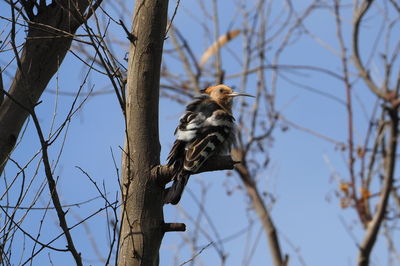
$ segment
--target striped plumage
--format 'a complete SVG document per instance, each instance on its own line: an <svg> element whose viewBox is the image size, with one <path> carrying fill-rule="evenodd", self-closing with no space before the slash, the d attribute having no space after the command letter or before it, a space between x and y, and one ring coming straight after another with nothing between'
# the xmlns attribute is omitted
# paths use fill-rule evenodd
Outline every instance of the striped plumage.
<svg viewBox="0 0 400 266"><path fill-rule="evenodd" d="M168 164L173 170L173 185L167 189L164 201L166 203L177 204L181 197L185 186L189 178L190 174L196 173L207 160L214 155L228 153L235 138L234 135L235 128L234 121L232 114L232 99L236 96L251 96L246 94L234 93L232 89L224 85L218 85L204 90L202 95L198 97L186 107L186 113L180 118L180 122L175 132L176 140L168 157Z"/></svg>

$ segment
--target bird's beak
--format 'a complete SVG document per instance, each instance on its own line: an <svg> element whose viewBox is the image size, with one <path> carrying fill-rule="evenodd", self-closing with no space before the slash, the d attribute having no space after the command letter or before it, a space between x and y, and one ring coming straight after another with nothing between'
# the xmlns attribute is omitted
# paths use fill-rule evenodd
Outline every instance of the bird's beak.
<svg viewBox="0 0 400 266"><path fill-rule="evenodd" d="M255 96L243 93L233 92L229 94L228 95L228 96L233 97L240 96L255 97Z"/></svg>

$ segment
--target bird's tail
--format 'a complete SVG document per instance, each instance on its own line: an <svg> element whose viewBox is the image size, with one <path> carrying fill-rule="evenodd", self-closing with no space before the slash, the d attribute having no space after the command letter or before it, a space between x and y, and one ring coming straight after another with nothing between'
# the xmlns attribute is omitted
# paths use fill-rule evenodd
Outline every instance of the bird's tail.
<svg viewBox="0 0 400 266"><path fill-rule="evenodd" d="M183 172L178 173L171 187L169 187L166 191L166 193L164 199L164 204L168 204L169 203L175 205L179 202L183 193L183 191L188 181L190 174L184 171L181 171Z"/></svg>

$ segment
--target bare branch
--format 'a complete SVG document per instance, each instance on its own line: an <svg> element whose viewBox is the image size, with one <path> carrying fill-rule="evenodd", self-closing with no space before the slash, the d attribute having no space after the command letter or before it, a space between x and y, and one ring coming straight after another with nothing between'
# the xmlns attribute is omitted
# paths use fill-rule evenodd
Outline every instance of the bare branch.
<svg viewBox="0 0 400 266"><path fill-rule="evenodd" d="M214 243L212 242L211 242L205 246L194 256L190 259L180 264L179 266L182 266L190 262L194 261L195 258L199 255L206 249Z"/></svg>
<svg viewBox="0 0 400 266"><path fill-rule="evenodd" d="M381 194L376 213L370 223L368 224L366 233L364 238L359 249L358 266L368 266L371 252L375 244L377 236L385 216L387 209L390 194L392 190L396 160L396 156L398 136L398 109L394 109L389 111L391 120L390 129L390 135L388 143L388 151L387 156L385 159L385 172Z"/></svg>
<svg viewBox="0 0 400 266"><path fill-rule="evenodd" d="M186 225L183 223L166 223L162 225L164 233L165 232L182 232L186 231Z"/></svg>
<svg viewBox="0 0 400 266"><path fill-rule="evenodd" d="M400 12L400 7L399 3L398 3L394 0L390 0L391 3L397 11L399 14Z"/></svg>
<svg viewBox="0 0 400 266"><path fill-rule="evenodd" d="M120 24L125 32L127 36L127 39L133 44L135 44L136 39L137 39L127 28L122 20L119 20Z"/></svg>
<svg viewBox="0 0 400 266"><path fill-rule="evenodd" d="M48 185L49 189L52 199L60 224L60 226L63 231L67 241L68 245L67 247L73 256L77 265L83 265L80 253L76 249L72 237L70 233L70 229L67 224L66 217L65 219L66 212L64 212L60 201L56 186L56 183L53 176L48 155L48 141L45 140L39 121L34 110L35 109L29 109L22 104L15 100L11 95L4 91L5 94L12 100L21 108L28 112L31 116L33 120L40 142L42 150L42 160L44 167Z"/></svg>
<svg viewBox="0 0 400 266"><path fill-rule="evenodd" d="M222 170L230 170L234 169L235 165L241 162L234 161L231 156L218 156L211 158L204 163L201 167L198 172L194 173L193 175L205 172L215 171ZM161 184L166 184L171 181L173 169L167 166L158 165L152 169L152 176Z"/></svg>
<svg viewBox="0 0 400 266"><path fill-rule="evenodd" d="M29 23L26 41L20 57L17 51L14 52L17 59L18 67L10 88L8 91L10 95L24 106L30 109L32 105L36 103L42 94L50 80L58 69L59 65L63 60L72 42L72 37L81 23L71 18L69 10L65 9L59 5L59 1L52 3L39 11L44 15L39 16L35 19L35 23ZM0 108L0 143L0 174L8 159L8 157L12 151L22 127L29 114L29 113L22 109L9 98L5 98ZM81 0L75 0L74 3L78 6L80 10L74 10L75 13L86 9L89 1ZM29 4L35 1L24 1L28 10L32 8ZM14 14L14 2L10 1L12 12ZM12 25L14 28L16 21L13 14ZM15 41L10 42L15 46ZM67 35L61 32L67 32Z"/></svg>
<svg viewBox="0 0 400 266"><path fill-rule="evenodd" d="M250 173L246 165L245 164L241 164L236 167L236 171L237 171L246 189L247 193L251 199L253 207L258 215L263 226L266 234L274 266L286 265L288 258L287 256L283 257L281 251L281 249L275 226L269 212L266 207L264 202ZM239 158L243 161L247 160L243 156L242 152L236 149L232 152L234 152L235 157Z"/></svg>
<svg viewBox="0 0 400 266"><path fill-rule="evenodd" d="M384 100L388 100L388 96L381 90L378 87L372 79L369 73L366 69L361 60L359 49L359 34L361 25L361 21L373 2L373 0L364 0L362 3L360 8L355 8L353 18L354 22L352 38L353 62L354 60L355 65L358 70L360 75L366 83L372 92L376 94L379 97Z"/></svg>
<svg viewBox="0 0 400 266"><path fill-rule="evenodd" d="M174 45L175 49L177 52L182 63L184 69L187 74L191 79L193 88L194 91L198 93L200 92L199 81L200 69L195 65L197 72L195 74L193 70L192 71L191 65L188 59L188 58L184 52L183 48L186 48L187 46L186 40L181 36L180 38L183 42L183 47L181 47L175 35L175 33L178 37L180 35L178 30L174 27L173 26L170 35L173 46Z"/></svg>
<svg viewBox="0 0 400 266"><path fill-rule="evenodd" d="M214 37L215 41L217 44L217 49L215 55L216 84L222 84L224 79L224 73L222 69L222 63L220 46L218 40L219 36L220 38L219 30L220 24L219 26L218 8L218 4L217 0L212 0L213 15L214 33Z"/></svg>
<svg viewBox="0 0 400 266"><path fill-rule="evenodd" d="M350 197L353 197L354 203L358 201L357 195L356 184L356 179L354 165L355 160L354 153L353 115L352 85L350 83L348 67L347 48L346 48L342 32L342 25L340 13L340 2L336 0L334 4L334 8L336 23L336 34L339 41L341 64L342 62L343 81L345 86L346 96L347 123L348 138L347 142L348 158L348 166L351 183L351 189L352 191ZM365 217L360 213L364 213L358 209L358 213L362 221L365 223L366 221Z"/></svg>
<svg viewBox="0 0 400 266"><path fill-rule="evenodd" d="M2 79L3 73L1 67L0 68L0 107L4 99L4 95L3 90L4 90L3 81L3 77Z"/></svg>
<svg viewBox="0 0 400 266"><path fill-rule="evenodd" d="M178 10L180 4L180 0L177 0L177 4L176 5L172 16L170 20L169 25L168 25L165 33L165 37L163 38L167 38L168 33L171 27Z"/></svg>

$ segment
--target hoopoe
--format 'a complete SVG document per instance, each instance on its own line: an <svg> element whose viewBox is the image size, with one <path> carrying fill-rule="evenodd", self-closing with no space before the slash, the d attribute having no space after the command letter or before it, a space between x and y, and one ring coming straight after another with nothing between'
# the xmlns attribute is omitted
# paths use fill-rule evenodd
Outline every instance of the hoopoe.
<svg viewBox="0 0 400 266"><path fill-rule="evenodd" d="M187 105L185 114L180 118L180 122L175 131L176 139L167 159L167 165L173 169L173 183L171 187L167 189L164 199L164 203L177 204L181 198L184 188L188 181L190 175L197 172L204 163L211 157L218 154L225 154L229 152L235 139L235 131L234 118L232 115L232 102L234 97L239 96L246 96L255 97L250 95L241 93L233 92L230 87L221 84L202 90L202 95L198 97L192 102Z"/></svg>

